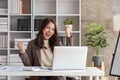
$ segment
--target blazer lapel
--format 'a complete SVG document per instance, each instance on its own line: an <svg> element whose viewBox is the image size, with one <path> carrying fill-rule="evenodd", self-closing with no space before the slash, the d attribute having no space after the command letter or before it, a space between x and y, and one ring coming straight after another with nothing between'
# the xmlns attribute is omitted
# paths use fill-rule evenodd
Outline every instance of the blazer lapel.
<svg viewBox="0 0 120 80"><path fill-rule="evenodd" d="M40 66L41 64L41 56L40 49L37 49L36 51L36 55L38 59Z"/></svg>

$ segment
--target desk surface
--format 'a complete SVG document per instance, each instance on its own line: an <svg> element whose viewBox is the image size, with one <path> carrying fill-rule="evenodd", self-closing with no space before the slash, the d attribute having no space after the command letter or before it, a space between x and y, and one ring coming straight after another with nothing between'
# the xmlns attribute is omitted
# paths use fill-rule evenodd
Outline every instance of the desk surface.
<svg viewBox="0 0 120 80"><path fill-rule="evenodd" d="M0 69L0 74L1 72L0 76L104 76L104 71L101 70L95 67L88 67L84 70L48 70L48 69L33 71L35 70L27 71L23 70L21 66L20 68L20 66L15 69L16 68L12 66L8 66L2 69Z"/></svg>

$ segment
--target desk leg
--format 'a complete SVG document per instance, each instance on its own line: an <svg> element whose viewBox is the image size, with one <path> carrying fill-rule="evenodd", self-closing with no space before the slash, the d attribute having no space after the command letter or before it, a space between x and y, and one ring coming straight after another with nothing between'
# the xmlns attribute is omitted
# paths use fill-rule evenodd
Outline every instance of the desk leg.
<svg viewBox="0 0 120 80"><path fill-rule="evenodd" d="M89 80L93 80L91 75L90 77L89 75Z"/></svg>
<svg viewBox="0 0 120 80"><path fill-rule="evenodd" d="M99 80L99 76L97 76L96 75L95 80Z"/></svg>

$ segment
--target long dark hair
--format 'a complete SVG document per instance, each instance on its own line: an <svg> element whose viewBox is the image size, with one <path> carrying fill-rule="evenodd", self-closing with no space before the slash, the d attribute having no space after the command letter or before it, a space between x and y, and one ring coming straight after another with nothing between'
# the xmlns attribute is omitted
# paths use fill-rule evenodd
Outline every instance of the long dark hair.
<svg viewBox="0 0 120 80"><path fill-rule="evenodd" d="M51 36L51 38L49 40L49 45L53 53L54 47L56 45L58 45L58 36L56 24L53 19L49 18L45 18L42 22L40 26L39 31L36 37L35 42L36 47L40 49L44 47L43 43L44 45L44 41L42 40L44 40L43 33L44 28L51 22L55 25L55 28L53 36Z"/></svg>

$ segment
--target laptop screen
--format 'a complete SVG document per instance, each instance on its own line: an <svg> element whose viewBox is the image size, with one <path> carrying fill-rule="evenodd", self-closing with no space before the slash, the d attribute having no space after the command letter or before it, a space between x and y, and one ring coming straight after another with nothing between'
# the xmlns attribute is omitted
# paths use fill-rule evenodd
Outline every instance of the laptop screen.
<svg viewBox="0 0 120 80"><path fill-rule="evenodd" d="M85 69L86 67L86 63L87 55L88 47L84 46L56 46L54 49L53 64L52 68L55 69Z"/></svg>

